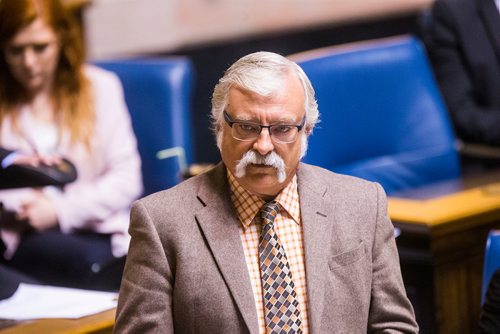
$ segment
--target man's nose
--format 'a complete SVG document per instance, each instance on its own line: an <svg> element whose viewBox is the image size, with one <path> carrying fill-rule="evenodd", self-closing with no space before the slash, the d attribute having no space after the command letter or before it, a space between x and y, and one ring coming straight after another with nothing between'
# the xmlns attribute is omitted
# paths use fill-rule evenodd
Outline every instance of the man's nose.
<svg viewBox="0 0 500 334"><path fill-rule="evenodd" d="M253 145L253 149L260 153L262 155L266 155L274 150L274 145L268 128L263 128L261 132L256 140Z"/></svg>

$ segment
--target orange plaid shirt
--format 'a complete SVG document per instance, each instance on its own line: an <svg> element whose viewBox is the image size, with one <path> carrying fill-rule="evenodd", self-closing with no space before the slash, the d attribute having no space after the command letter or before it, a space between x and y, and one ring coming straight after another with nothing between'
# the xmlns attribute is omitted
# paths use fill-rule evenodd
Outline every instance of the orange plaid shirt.
<svg viewBox="0 0 500 334"><path fill-rule="evenodd" d="M276 199L284 209L277 215L274 224L277 235L286 253L296 290L301 314L303 334L308 334L308 302L306 290L306 280L305 263L303 247L303 239L297 183L297 178L295 175L292 180L278 195ZM258 248L261 226L258 214L265 201L245 190L228 170L228 176L231 192L231 198L241 223L240 234L253 291L259 323L260 333L266 333L262 287L259 260Z"/></svg>

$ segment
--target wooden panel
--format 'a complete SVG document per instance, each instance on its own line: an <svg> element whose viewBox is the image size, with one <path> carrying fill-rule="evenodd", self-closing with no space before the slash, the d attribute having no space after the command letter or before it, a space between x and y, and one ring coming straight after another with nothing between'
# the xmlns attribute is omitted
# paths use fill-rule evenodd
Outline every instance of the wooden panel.
<svg viewBox="0 0 500 334"><path fill-rule="evenodd" d="M428 200L417 200L401 198L389 198L389 211L392 218L396 220L419 224L423 224L434 227L442 224L446 224L485 213L496 213L500 212L500 183L496 183Z"/></svg>
<svg viewBox="0 0 500 334"><path fill-rule="evenodd" d="M466 260L452 263L438 267L435 272L436 292L435 300L436 306L436 315L438 327L438 333L453 333L462 334L474 333L477 328L477 324L479 317L479 295L473 291L477 291L481 284L481 277L476 274L482 270L481 261L481 255L474 257L470 257Z"/></svg>
<svg viewBox="0 0 500 334"><path fill-rule="evenodd" d="M23 322L13 326L0 330L0 334L37 334L42 333L59 334L104 333L112 333L116 310L114 309L93 315L76 319L46 319Z"/></svg>

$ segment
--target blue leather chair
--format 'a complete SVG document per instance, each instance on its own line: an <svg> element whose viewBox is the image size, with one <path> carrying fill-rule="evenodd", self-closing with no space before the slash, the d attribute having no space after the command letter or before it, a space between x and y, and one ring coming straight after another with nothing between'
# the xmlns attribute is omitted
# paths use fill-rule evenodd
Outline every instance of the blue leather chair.
<svg viewBox="0 0 500 334"><path fill-rule="evenodd" d="M485 299L486 292L491 279L495 271L500 268L500 230L492 230L489 234L487 240L485 252L483 273L482 284L481 299L481 303L484 303Z"/></svg>
<svg viewBox="0 0 500 334"><path fill-rule="evenodd" d="M138 59L103 61L95 64L118 74L123 86L125 97L131 116L134 130L137 138L139 151L142 161L142 170L145 195L174 186L182 180L182 174L187 165L192 162L191 116L190 107L192 90L193 70L190 60L185 57L170 57L168 58ZM158 155L159 151L163 151L162 155Z"/></svg>
<svg viewBox="0 0 500 334"><path fill-rule="evenodd" d="M361 42L319 49L289 56L301 66L310 79L316 91L321 120L310 139L309 150L303 161L321 166L330 170L380 182L388 194L433 182L460 176L459 158L455 145L455 138L448 115L434 79L422 45L416 38L409 36L399 36L393 38Z"/></svg>

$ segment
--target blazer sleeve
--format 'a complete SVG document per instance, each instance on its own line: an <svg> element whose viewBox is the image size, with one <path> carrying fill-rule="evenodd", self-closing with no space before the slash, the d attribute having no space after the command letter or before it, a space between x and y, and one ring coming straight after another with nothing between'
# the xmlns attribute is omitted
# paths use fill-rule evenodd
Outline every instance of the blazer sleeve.
<svg viewBox="0 0 500 334"><path fill-rule="evenodd" d="M467 140L491 144L500 144L500 110L480 103L477 97L478 92L484 92L495 88L492 87L478 87L478 81L473 79L472 74L478 75L478 69L472 67L465 54L466 42L464 32L468 28L461 26L469 22L458 22L462 19L453 14L449 4L443 1L436 1L432 10L431 22L424 32L424 40L437 80L456 129L460 136ZM468 13L469 20L479 20L479 18L469 17L478 13ZM494 75L485 68L482 75ZM485 84L489 80L480 80ZM467 33L474 34L473 30ZM480 53L481 49L476 51Z"/></svg>
<svg viewBox="0 0 500 334"><path fill-rule="evenodd" d="M407 297L401 275L399 258L394 236L393 226L387 214L387 201L386 196L380 185L376 183L378 205L376 226L373 244L372 257L373 279L370 312L368 323L368 332L373 333L418 333L418 326L415 320L413 308Z"/></svg>
<svg viewBox="0 0 500 334"><path fill-rule="evenodd" d="M147 211L140 201L131 208L131 222L129 232L132 238L130 250L128 254L120 289L116 320L114 328L114 333L174 333L172 309L173 277L170 265L165 253L158 233Z"/></svg>

